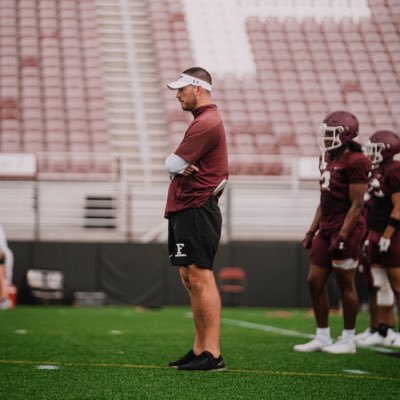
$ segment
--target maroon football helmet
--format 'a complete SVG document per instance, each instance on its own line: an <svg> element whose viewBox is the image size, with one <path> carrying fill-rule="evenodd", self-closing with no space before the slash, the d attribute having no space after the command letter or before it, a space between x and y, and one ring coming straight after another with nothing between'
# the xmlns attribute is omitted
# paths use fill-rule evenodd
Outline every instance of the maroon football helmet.
<svg viewBox="0 0 400 400"><path fill-rule="evenodd" d="M356 117L351 113L344 111L335 111L326 116L320 126L322 135L319 139L319 144L322 151L329 151L341 147L358 136L359 123Z"/></svg>
<svg viewBox="0 0 400 400"><path fill-rule="evenodd" d="M380 130L372 134L370 138L365 145L365 152L367 156L371 159L372 165L374 169L378 167L384 161L393 159L394 155L400 152L400 139L398 135L392 131L388 130Z"/></svg>

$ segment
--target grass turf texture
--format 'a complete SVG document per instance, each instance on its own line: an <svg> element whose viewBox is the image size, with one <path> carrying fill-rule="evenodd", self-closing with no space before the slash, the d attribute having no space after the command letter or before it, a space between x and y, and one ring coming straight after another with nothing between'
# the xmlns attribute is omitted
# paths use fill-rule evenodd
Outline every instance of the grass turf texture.
<svg viewBox="0 0 400 400"><path fill-rule="evenodd" d="M227 321L222 323L222 353L229 369L224 372L190 372L173 370L167 367L168 362L184 354L192 346L193 322L188 316L189 308L180 307L146 310L130 307L83 308L51 307L21 307L14 310L0 313L0 399L189 399L354 399L369 399L373 398L398 399L400 391L400 359L368 349L359 349L355 355L333 355L322 353L297 353L292 350L293 345L308 340L259 330L258 325L266 325L307 334L314 333L314 320L306 311L290 310L279 312L269 309L256 309L224 308L222 317ZM335 314L331 319L331 329L336 337L341 331L341 316ZM245 321L258 324L247 328L229 324L228 320ZM367 314L360 313L358 320L359 332L367 326ZM365 374L350 373L345 370L365 370ZM58 367L58 369L38 369L43 368Z"/></svg>

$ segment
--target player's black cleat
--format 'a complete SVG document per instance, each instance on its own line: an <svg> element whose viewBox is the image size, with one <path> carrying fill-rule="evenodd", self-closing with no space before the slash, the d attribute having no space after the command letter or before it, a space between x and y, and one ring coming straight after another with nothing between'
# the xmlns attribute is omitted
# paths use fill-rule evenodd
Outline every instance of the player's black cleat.
<svg viewBox="0 0 400 400"><path fill-rule="evenodd" d="M202 353L191 361L183 365L178 366L178 370L197 371L197 370L210 371L225 371L225 364L224 360L221 355L216 359L209 351L203 351Z"/></svg>
<svg viewBox="0 0 400 400"><path fill-rule="evenodd" d="M190 362L196 358L197 357L193 350L191 349L189 352L179 359L175 361L169 363L169 366L175 368L179 367L178 366L186 364Z"/></svg>

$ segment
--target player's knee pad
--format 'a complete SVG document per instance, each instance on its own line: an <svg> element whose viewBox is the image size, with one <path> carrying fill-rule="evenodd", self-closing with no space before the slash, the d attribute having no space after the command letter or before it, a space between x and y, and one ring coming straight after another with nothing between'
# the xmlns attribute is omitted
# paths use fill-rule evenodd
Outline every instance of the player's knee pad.
<svg viewBox="0 0 400 400"><path fill-rule="evenodd" d="M382 306L390 306L394 304L394 294L389 281L385 270L381 268L371 268L371 271L373 279L373 286L378 288L377 295L377 305Z"/></svg>
<svg viewBox="0 0 400 400"><path fill-rule="evenodd" d="M343 260L338 260L338 261L334 263L332 261L332 267L338 269L345 270L349 270L357 268L358 264L358 261L354 259L350 258Z"/></svg>
<svg viewBox="0 0 400 400"><path fill-rule="evenodd" d="M394 294L389 284L389 287L387 286L378 289L377 294L377 305L380 306L392 306L394 303Z"/></svg>

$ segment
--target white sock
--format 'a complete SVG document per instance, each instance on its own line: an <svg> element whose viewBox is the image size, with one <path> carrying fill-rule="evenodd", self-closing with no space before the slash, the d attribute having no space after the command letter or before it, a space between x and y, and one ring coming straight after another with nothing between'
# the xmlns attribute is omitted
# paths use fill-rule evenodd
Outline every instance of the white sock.
<svg viewBox="0 0 400 400"><path fill-rule="evenodd" d="M349 339L354 340L355 336L355 329L351 329L349 330L343 329L342 334L342 338L347 339Z"/></svg>
<svg viewBox="0 0 400 400"><path fill-rule="evenodd" d="M316 336L320 338L325 341L331 340L330 329L329 327L325 328L318 328L317 326L316 332Z"/></svg>

